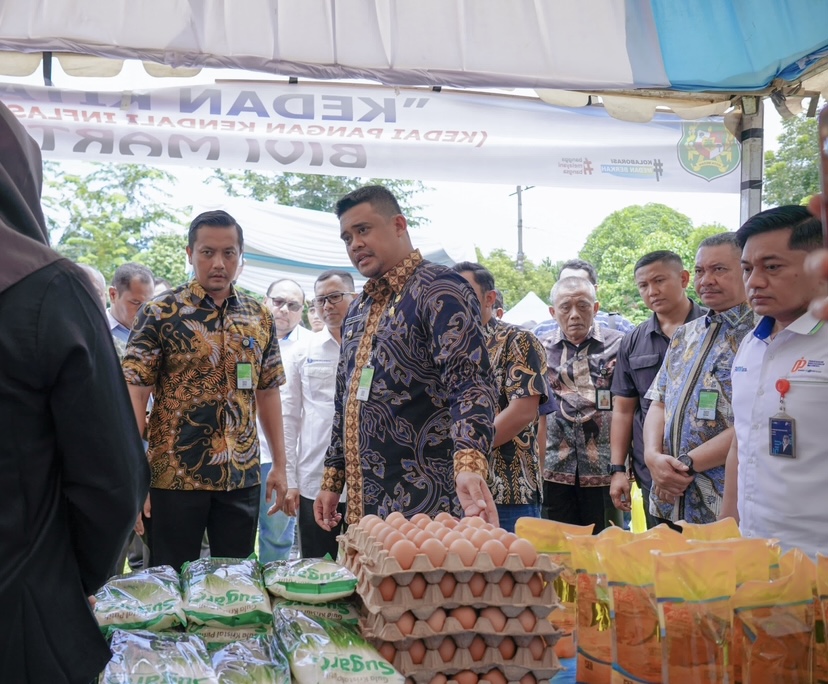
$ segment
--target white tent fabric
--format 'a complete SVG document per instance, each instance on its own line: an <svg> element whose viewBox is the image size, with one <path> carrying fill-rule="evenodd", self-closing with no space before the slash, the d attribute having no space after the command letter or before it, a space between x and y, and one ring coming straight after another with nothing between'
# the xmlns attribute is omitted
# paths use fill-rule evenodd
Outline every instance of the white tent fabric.
<svg viewBox="0 0 828 684"><path fill-rule="evenodd" d="M516 325L520 325L532 321L536 324L550 319L549 309L549 305L542 300L535 292L529 292L514 306L504 313L502 320Z"/></svg>
<svg viewBox="0 0 828 684"><path fill-rule="evenodd" d="M312 297L314 281L320 272L330 269L341 269L351 273L359 289L365 280L351 264L339 235L339 223L334 214L298 208L266 204L247 199L233 198L222 198L209 204L202 204L194 208L194 215L206 210L223 209L229 212L243 228L245 243L245 266L238 282L244 288L263 295L274 280L289 278L299 283L308 298ZM435 229L426 228L410 228L412 241L427 260L448 265L465 260L475 260L474 245L440 240L435 237ZM449 233L442 232L444 240Z"/></svg>

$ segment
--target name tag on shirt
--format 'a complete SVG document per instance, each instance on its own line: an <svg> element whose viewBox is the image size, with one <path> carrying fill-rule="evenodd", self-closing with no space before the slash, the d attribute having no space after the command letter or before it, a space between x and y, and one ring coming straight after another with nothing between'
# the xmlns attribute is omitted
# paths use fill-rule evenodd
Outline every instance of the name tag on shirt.
<svg viewBox="0 0 828 684"><path fill-rule="evenodd" d="M612 397L610 389L596 389L596 403L595 401L596 408L600 411L612 411Z"/></svg>
<svg viewBox="0 0 828 684"><path fill-rule="evenodd" d="M236 364L236 385L237 389L253 389L252 380L252 364L241 362Z"/></svg>
<svg viewBox="0 0 828 684"><path fill-rule="evenodd" d="M696 417L701 420L716 420L717 405L719 392L711 390L700 390L699 395L698 408Z"/></svg>
<svg viewBox="0 0 828 684"><path fill-rule="evenodd" d="M782 412L769 419L769 453L773 456L788 458L796 458L795 425L795 420Z"/></svg>
<svg viewBox="0 0 828 684"><path fill-rule="evenodd" d="M356 396L357 400L362 401L366 401L369 399L371 386L374 374L374 369L370 366L363 367L358 386Z"/></svg>

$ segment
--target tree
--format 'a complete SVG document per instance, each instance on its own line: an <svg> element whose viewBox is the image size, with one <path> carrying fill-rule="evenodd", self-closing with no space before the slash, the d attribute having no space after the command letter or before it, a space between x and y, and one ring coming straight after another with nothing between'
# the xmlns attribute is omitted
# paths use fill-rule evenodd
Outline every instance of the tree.
<svg viewBox="0 0 828 684"><path fill-rule="evenodd" d="M490 271L494 277L496 287L503 295L505 308L509 309L519 302L525 295L531 291L535 292L540 298L546 300L555 280L555 273L547 260L539 266L528 259L524 259L524 271L519 271L516 266L516 261L503 249L493 250L488 256L484 256L478 248L477 255L478 262Z"/></svg>
<svg viewBox="0 0 828 684"><path fill-rule="evenodd" d="M409 224L414 227L428 222L420 213L423 207L415 203L415 197L426 189L420 181L385 179L362 179L345 177L291 173L273 174L263 174L247 170L242 173L232 173L218 168L213 175L223 186L228 195L248 197L260 201L321 211L332 212L338 198L366 184L380 184L386 186L397 198Z"/></svg>
<svg viewBox="0 0 828 684"><path fill-rule="evenodd" d="M805 204L810 196L819 192L819 148L817 119L798 116L782 121L783 130L778 139L779 147L778 152L766 151L764 158L765 177L764 188L764 200L768 205Z"/></svg>
<svg viewBox="0 0 828 684"><path fill-rule="evenodd" d="M150 268L156 278L164 278L174 287L185 282L187 278L187 263L185 249L187 245L187 238L184 234L163 233L150 238L148 247L135 256L135 261L143 264Z"/></svg>

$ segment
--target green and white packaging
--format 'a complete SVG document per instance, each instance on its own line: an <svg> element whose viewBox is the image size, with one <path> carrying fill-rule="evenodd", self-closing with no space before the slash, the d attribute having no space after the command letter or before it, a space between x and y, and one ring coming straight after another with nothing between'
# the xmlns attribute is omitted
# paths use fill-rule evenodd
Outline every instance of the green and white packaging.
<svg viewBox="0 0 828 684"><path fill-rule="evenodd" d="M226 644L212 654L212 660L215 671L221 684L291 684L290 670L286 657L274 645L270 638L262 637L253 637Z"/></svg>
<svg viewBox="0 0 828 684"><path fill-rule="evenodd" d="M336 562L327 559L301 559L290 561L279 561L267 564L264 569L264 579L266 587L272 595L306 603L326 603L351 596L356 588L358 578L349 570Z"/></svg>
<svg viewBox="0 0 828 684"><path fill-rule="evenodd" d="M271 600L274 613L282 609L294 609L302 612L313 619L319 618L354 625L359 624L359 611L356 605L350 601L338 601L312 604L276 597Z"/></svg>

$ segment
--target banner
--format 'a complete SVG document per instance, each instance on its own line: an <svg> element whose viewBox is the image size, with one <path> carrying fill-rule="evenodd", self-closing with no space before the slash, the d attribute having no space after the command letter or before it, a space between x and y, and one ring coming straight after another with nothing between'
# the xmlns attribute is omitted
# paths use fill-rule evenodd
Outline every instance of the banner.
<svg viewBox="0 0 828 684"><path fill-rule="evenodd" d="M658 191L739 192L740 147L718 119L688 122L671 115L659 115L646 125L615 120L598 107L558 109L533 98L458 91L316 83L235 82L144 91L94 92L0 84L0 98L23 123L40 146L46 159L162 164L382 178L539 185L557 187Z"/></svg>

